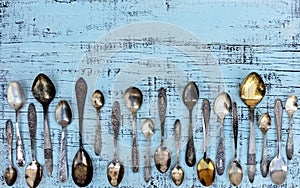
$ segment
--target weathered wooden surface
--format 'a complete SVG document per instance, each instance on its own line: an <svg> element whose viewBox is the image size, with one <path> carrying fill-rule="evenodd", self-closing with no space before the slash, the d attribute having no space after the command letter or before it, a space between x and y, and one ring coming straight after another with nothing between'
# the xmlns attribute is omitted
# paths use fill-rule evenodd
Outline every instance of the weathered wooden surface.
<svg viewBox="0 0 300 188"><path fill-rule="evenodd" d="M238 156L244 170L244 178L240 187L269 187L273 185L269 177L262 178L259 168L262 152L263 137L257 126L255 131L257 140L257 157L256 176L253 184L249 183L246 168L248 139L249 135L249 112L238 96L239 85L248 73L255 71L261 75L266 84L267 91L266 96L255 111L256 117L268 111L273 119L274 100L279 97L284 103L290 94L300 95L300 55L299 51L300 0L271 0L257 1L253 0L213 1L209 0L199 1L111 1L107 0L95 1L71 1L67 0L51 1L9 1L1 0L0 5L0 110L0 174L3 174L8 162L5 134L5 121L10 118L15 123L15 113L7 103L6 94L9 81L18 80L24 88L27 102L20 112L20 125L26 151L26 165L31 160L29 135L27 121L27 109L30 102L34 102L38 112L38 124L36 140L37 159L44 167L44 177L39 187L75 187L70 175L72 160L78 148L78 117L74 89L76 79L83 75L89 86L85 110L83 140L86 149L93 159L94 169L94 177L90 187L109 187L106 175L107 164L113 159L113 140L111 124L111 107L114 100L119 100L121 105L122 125L120 129L118 148L120 160L125 164L125 175L120 187L174 187L169 171L165 174L159 174L152 161L152 179L149 184L144 182L142 167L137 175L131 172L131 116L123 101L123 91L132 84L139 87L144 95L144 103L137 115L138 134L137 136L140 149L140 165L144 165L144 160L146 140L141 131L141 123L150 116L156 124L155 133L151 139L151 154L160 145L160 129L157 108L157 90L161 87L167 87L168 101L165 138L167 147L172 151L172 167L175 163L175 150L173 134L173 125L177 117L182 121L181 163L186 175L182 187L201 187L200 183L197 179L196 166L192 168L186 166L184 160L185 149L188 133L188 112L181 99L182 90L189 79L195 81L199 87L200 99L194 111L194 132L197 161L201 160L203 153L203 136L201 120L201 103L203 98L208 98L212 104L218 92L227 91L238 105L239 119L239 135ZM31 95L31 86L35 76L42 72L46 74L53 80L58 93L49 108L49 122L53 147L54 170L52 177L47 177L43 157L43 122L42 107ZM69 169L69 181L64 184L57 181L57 172L59 156L61 129L54 119L55 105L62 99L66 99L71 105L74 115L73 122L67 127L67 153ZM300 127L299 111L294 114L294 130L295 152L293 159L288 162L288 174L286 182L282 187L300 187ZM101 109L101 118L103 145L101 157L95 155L93 149L94 132L96 128L96 115L90 101L92 92L98 88L104 93L106 100L105 106ZM217 117L212 111L209 132L209 157L215 160L219 134ZM225 133L226 165L233 159L233 138L230 115L225 120ZM268 159L270 160L277 154L276 130L274 120L267 135ZM284 111L283 124L283 155L286 161L285 146L288 134L288 115ZM230 187L230 182L226 174L217 177L212 187ZM25 187L24 168L18 168L19 175L15 187ZM7 186L0 176L0 187Z"/></svg>

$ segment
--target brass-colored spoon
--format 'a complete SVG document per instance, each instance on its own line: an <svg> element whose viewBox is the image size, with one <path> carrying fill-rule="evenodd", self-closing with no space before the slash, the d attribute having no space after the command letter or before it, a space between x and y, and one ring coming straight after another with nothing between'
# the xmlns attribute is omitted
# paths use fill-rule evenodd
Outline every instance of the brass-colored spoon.
<svg viewBox="0 0 300 188"><path fill-rule="evenodd" d="M6 134L8 149L9 166L10 167L6 168L4 176L5 182L6 182L8 186L12 186L15 182L17 178L17 171L12 162L12 144L13 126L11 120L7 120L6 125Z"/></svg>
<svg viewBox="0 0 300 188"><path fill-rule="evenodd" d="M297 110L298 106L298 100L296 96L295 95L291 95L288 99L286 103L286 104L285 108L288 113L290 121L289 134L286 146L286 154L288 159L291 160L294 152L293 132L292 130L293 118L293 113Z"/></svg>
<svg viewBox="0 0 300 188"><path fill-rule="evenodd" d="M67 160L66 141L66 130L67 126L71 123L72 119L72 113L71 109L69 105L66 100L61 100L56 107L55 113L55 117L58 124L62 127L61 146L60 155L60 159L58 173L58 178L60 182L66 182L68 179L68 169Z"/></svg>
<svg viewBox="0 0 300 188"><path fill-rule="evenodd" d="M266 134L271 125L271 119L268 113L264 113L260 118L258 123L259 125L259 127L263 134L264 139L263 152L262 158L260 166L262 176L265 177L267 176L268 170L267 149L266 151Z"/></svg>
<svg viewBox="0 0 300 188"><path fill-rule="evenodd" d="M142 131L144 135L146 138L147 144L146 149L147 147L147 152L146 157L144 171L144 180L147 182L149 182L151 178L151 170L150 155L150 137L153 135L154 131L154 122L149 118L147 118L143 123L142 127Z"/></svg>
<svg viewBox="0 0 300 188"><path fill-rule="evenodd" d="M248 177L251 184L254 180L256 168L256 145L255 138L254 117L254 109L257 105L263 98L265 94L265 87L264 83L262 79L256 72L252 72L244 79L241 85L240 90L240 97L245 104L249 107L250 113L250 136L249 141L248 156L247 160L248 168Z"/></svg>
<svg viewBox="0 0 300 188"><path fill-rule="evenodd" d="M234 137L234 143L235 151L234 158L230 165L228 169L228 174L230 181L234 186L238 186L241 182L243 178L243 171L242 167L238 161L237 156L237 148L238 130L238 119L237 106L235 101L233 104L232 120L232 124Z"/></svg>
<svg viewBox="0 0 300 188"><path fill-rule="evenodd" d="M195 149L193 136L192 119L192 112L194 107L197 103L199 98L199 91L195 83L193 82L189 82L185 87L184 89L182 98L185 105L188 109L189 111L189 132L188 143L186 148L186 152L185 159L187 165L191 167L195 165L196 159L196 153Z"/></svg>
<svg viewBox="0 0 300 188"><path fill-rule="evenodd" d="M184 171L182 167L180 166L179 161L180 144L181 130L181 124L179 120L178 119L175 121L174 128L174 135L176 142L176 164L173 168L171 172L171 176L173 181L175 185L180 186L182 183L184 179Z"/></svg>
<svg viewBox="0 0 300 188"><path fill-rule="evenodd" d="M229 95L225 92L223 92L219 94L215 100L214 107L214 111L217 115L220 120L220 136L218 148L217 152L216 163L217 172L220 176L221 175L224 173L225 167L225 156L224 137L224 133L223 129L224 125L224 119L231 109L231 99Z"/></svg>
<svg viewBox="0 0 300 188"><path fill-rule="evenodd" d="M100 120L100 110L103 106L105 101L104 100L104 96L102 92L98 90L97 90L93 93L92 97L92 101L91 99L92 104L96 110L97 121L97 125L96 130L94 142L94 150L96 155L100 155L102 147L101 131Z"/></svg>
<svg viewBox="0 0 300 188"><path fill-rule="evenodd" d="M115 101L113 104L112 111L112 123L114 135L114 158L109 164L107 168L107 177L109 182L112 186L117 187L121 182L123 178L125 171L124 165L118 160L117 153L117 140L120 124L120 107L119 102Z"/></svg>
<svg viewBox="0 0 300 188"><path fill-rule="evenodd" d="M164 140L164 129L166 113L167 101L166 95L166 91L164 88L160 88L158 94L158 106L159 114L161 125L161 143L160 145L155 152L154 157L154 159L156 167L159 171L159 172L164 173L169 169L171 162L171 158L170 153L168 149L165 145Z"/></svg>
<svg viewBox="0 0 300 188"><path fill-rule="evenodd" d="M9 104L16 112L16 161L18 166L23 167L25 164L25 156L23 144L20 132L19 130L18 117L19 110L24 106L25 102L25 96L24 91L22 87L18 82L14 81L12 82L11 82L8 88L7 95L7 99Z"/></svg>
<svg viewBox="0 0 300 188"><path fill-rule="evenodd" d="M142 92L137 88L135 87L129 87L125 92L124 96L125 104L127 107L131 112L133 117L132 130L132 171L135 173L139 171L139 158L137 142L136 133L136 114L142 104L143 98Z"/></svg>
<svg viewBox="0 0 300 188"><path fill-rule="evenodd" d="M202 119L204 138L204 155L202 159L198 162L197 169L198 178L202 185L206 186L210 186L214 181L215 177L215 167L214 163L211 159L207 157L207 134L209 126L210 112L210 105L208 100L206 99L204 99L202 103Z"/></svg>
<svg viewBox="0 0 300 188"><path fill-rule="evenodd" d="M30 135L31 145L32 160L30 164L26 167L25 176L27 184L30 188L34 188L37 187L42 179L43 174L43 170L42 167L35 158L35 143L36 129L37 119L36 115L36 111L35 107L33 103L31 103L28 108L28 122Z"/></svg>
<svg viewBox="0 0 300 188"><path fill-rule="evenodd" d="M73 180L77 186L83 187L88 185L92 180L93 176L93 166L92 161L90 157L83 147L82 138L82 132L84 108L86 97L87 89L87 85L84 79L82 77L77 80L75 87L76 96L78 109L79 121L79 145L80 143L79 149L75 156L73 160L72 169L72 176Z"/></svg>
<svg viewBox="0 0 300 188"><path fill-rule="evenodd" d="M281 155L281 151L282 131L282 118L283 110L282 103L280 99L276 99L278 100L275 100L274 112L275 116L275 121L277 129L278 150L278 153L276 157L271 161L270 166L270 176L273 183L277 185L280 185L284 183L286 179L287 171L287 167L286 163L282 157Z"/></svg>
<svg viewBox="0 0 300 188"><path fill-rule="evenodd" d="M53 164L52 147L50 137L50 132L48 122L48 109L49 105L55 96L56 94L56 90L54 85L50 79L44 74L39 74L35 79L32 85L32 93L36 100L42 104L44 113L44 156L46 168L48 176L51 176L53 168Z"/></svg>

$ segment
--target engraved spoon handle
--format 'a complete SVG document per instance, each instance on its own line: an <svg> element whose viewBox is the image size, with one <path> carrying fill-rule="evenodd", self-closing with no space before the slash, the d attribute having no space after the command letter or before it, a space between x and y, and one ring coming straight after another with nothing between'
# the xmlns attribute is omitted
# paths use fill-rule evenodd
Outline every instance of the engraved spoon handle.
<svg viewBox="0 0 300 188"><path fill-rule="evenodd" d="M210 112L210 105L208 99L203 99L202 106L202 121L204 137L204 155L206 155L207 149L207 134L209 126Z"/></svg>
<svg viewBox="0 0 300 188"><path fill-rule="evenodd" d="M102 147L101 131L100 120L100 109L97 109L96 111L97 115L96 113L97 124L95 136L94 143L94 150L96 155L100 155Z"/></svg>
<svg viewBox="0 0 300 188"><path fill-rule="evenodd" d="M117 141L118 135L120 124L120 106L118 101L114 101L112 108L112 119L111 117L112 122L112 126L114 135L114 160L117 160Z"/></svg>
<svg viewBox="0 0 300 188"><path fill-rule="evenodd" d="M237 105L235 101L232 106L232 125L233 129L234 141L234 145L235 153L234 157L237 158L237 149L238 133L238 120Z"/></svg>
<svg viewBox="0 0 300 188"><path fill-rule="evenodd" d="M161 142L163 146L164 143L164 127L166 115L167 101L166 94L166 90L164 88L160 88L159 90L158 97L158 104L159 116L161 124Z"/></svg>
<svg viewBox="0 0 300 188"><path fill-rule="evenodd" d="M256 143L255 136L254 119L254 107L251 107L249 108L250 112L250 133L249 142L248 155L247 159L248 167L248 177L250 182L252 183L254 180L256 168Z"/></svg>
<svg viewBox="0 0 300 188"><path fill-rule="evenodd" d="M217 172L220 176L221 175L224 173L225 165L225 156L224 139L223 129L224 125L224 118L221 119L220 132L220 136L218 148L217 153L216 162Z"/></svg>
<svg viewBox="0 0 300 188"><path fill-rule="evenodd" d="M68 179L68 170L67 166L66 147L66 127L63 127L62 130L61 144L60 157L59 165L58 178L60 182L66 182Z"/></svg>
<svg viewBox="0 0 300 188"><path fill-rule="evenodd" d="M28 124L30 136L31 146L32 160L35 160L35 148L34 150L35 146L36 129L37 119L36 114L36 110L34 104L32 103L31 102L28 108Z"/></svg>
<svg viewBox="0 0 300 188"><path fill-rule="evenodd" d="M132 140L132 169L134 173L138 172L139 170L139 156L137 143L136 132L136 113L134 113L133 116L133 123Z"/></svg>
<svg viewBox="0 0 300 188"><path fill-rule="evenodd" d="M44 117L44 156L46 168L48 176L51 176L53 167L53 163L52 148L50 137L50 134L48 122L48 105L43 105Z"/></svg>
<svg viewBox="0 0 300 188"><path fill-rule="evenodd" d="M293 115L290 115L290 124L289 131L288 140L286 146L286 154L288 159L291 160L293 156L294 150L293 134L293 130L292 126L293 122Z"/></svg>
<svg viewBox="0 0 300 188"><path fill-rule="evenodd" d="M150 140L151 139L147 138L147 144L146 148L147 150L145 162L144 173L144 180L147 182L149 182L151 178L151 172L152 168L151 170L150 157Z"/></svg>
<svg viewBox="0 0 300 188"><path fill-rule="evenodd" d="M275 121L277 129L278 146L278 158L282 157L281 156L281 148L282 132L282 118L283 110L282 103L280 99L276 99L275 102L274 110L275 116Z"/></svg>
<svg viewBox="0 0 300 188"><path fill-rule="evenodd" d="M174 135L176 143L176 164L179 165L179 161L180 145L181 129L181 125L180 120L177 119L175 122L174 127Z"/></svg>
<svg viewBox="0 0 300 188"><path fill-rule="evenodd" d="M21 167L25 165L25 157L24 148L22 140L19 129L18 118L18 111L16 111L16 161L18 165L19 166Z"/></svg>
<svg viewBox="0 0 300 188"><path fill-rule="evenodd" d="M261 166L260 165L261 169L261 173L263 177L266 177L268 172L268 164L267 157L266 142L266 133L263 133L264 141L263 149L263 153L262 157Z"/></svg>
<svg viewBox="0 0 300 188"><path fill-rule="evenodd" d="M10 119L6 121L6 134L8 149L8 153L9 163L12 167L12 143L13 127L12 122Z"/></svg>

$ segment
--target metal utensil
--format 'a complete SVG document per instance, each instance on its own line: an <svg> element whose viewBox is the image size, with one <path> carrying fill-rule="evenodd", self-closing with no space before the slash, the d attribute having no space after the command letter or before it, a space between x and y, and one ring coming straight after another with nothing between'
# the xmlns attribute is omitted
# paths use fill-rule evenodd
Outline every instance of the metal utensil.
<svg viewBox="0 0 300 188"><path fill-rule="evenodd" d="M93 93L91 101L92 103L92 104L96 110L97 121L97 125L96 130L94 142L94 150L96 155L100 155L102 147L101 131L100 120L100 110L104 104L104 96L102 92L98 90L97 90Z"/></svg>

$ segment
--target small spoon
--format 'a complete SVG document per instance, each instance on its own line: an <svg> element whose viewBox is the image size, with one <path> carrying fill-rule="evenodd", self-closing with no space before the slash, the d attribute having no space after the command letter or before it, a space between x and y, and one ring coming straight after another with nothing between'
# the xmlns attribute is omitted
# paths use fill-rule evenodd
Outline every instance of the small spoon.
<svg viewBox="0 0 300 188"><path fill-rule="evenodd" d="M224 133L223 129L224 125L224 119L231 109L231 99L229 95L225 92L220 93L215 100L214 107L214 111L217 115L220 120L220 138L217 152L216 163L217 172L220 176L221 175L224 173L225 167L225 157L224 138Z"/></svg>
<svg viewBox="0 0 300 188"><path fill-rule="evenodd" d="M192 118L192 112L194 107L197 103L199 98L199 91L195 83L193 82L189 82L185 87L183 93L183 101L186 107L188 108L189 112L189 132L188 143L186 148L186 152L185 159L187 165L191 167L195 165L196 159L196 155L193 137Z"/></svg>
<svg viewBox="0 0 300 188"><path fill-rule="evenodd" d="M24 91L22 87L18 82L14 81L12 82L11 82L8 88L7 95L7 99L9 104L16 112L16 161L18 165L18 166L23 167L25 164L25 156L23 144L21 136L19 129L18 120L18 114L20 109L24 106L25 102L25 98Z"/></svg>
<svg viewBox="0 0 300 188"><path fill-rule="evenodd" d="M254 108L258 105L265 95L265 87L264 83L262 79L256 72L252 72L244 79L241 85L240 90L240 97L245 104L249 107L250 113L250 134L249 143L247 163L248 165L248 177L250 182L253 183L255 175L256 167L256 144L255 137L254 116Z"/></svg>
<svg viewBox="0 0 300 188"><path fill-rule="evenodd" d="M94 142L94 150L96 155L100 155L102 147L101 131L100 120L100 110L104 104L104 97L102 92L98 90L97 90L93 93L92 98L92 104L96 110L97 121L97 125Z"/></svg>
<svg viewBox="0 0 300 188"><path fill-rule="evenodd" d="M8 186L12 186L15 182L17 178L17 171L12 162L12 144L13 126L11 120L7 120L6 125L6 133L8 149L9 166L10 167L6 168L4 176L6 182Z"/></svg>
<svg viewBox="0 0 300 188"><path fill-rule="evenodd" d="M266 151L266 134L271 125L271 119L268 113L264 113L260 118L258 123L259 125L259 127L263 134L264 139L263 152L262 158L260 166L262 176L265 177L267 176L268 170L267 149Z"/></svg>
<svg viewBox="0 0 300 188"><path fill-rule="evenodd" d="M178 119L175 121L174 128L174 135L176 142L176 164L173 168L171 172L171 176L173 181L175 185L180 186L182 183L184 179L184 171L182 167L180 166L179 161L180 144L181 130L181 124L179 120Z"/></svg>
<svg viewBox="0 0 300 188"><path fill-rule="evenodd" d="M43 174L43 170L42 167L35 158L35 142L36 130L37 122L36 111L35 107L33 103L31 103L28 108L28 123L30 135L31 146L32 160L30 164L26 167L25 176L25 177L27 184L30 188L34 188L37 187L42 179Z"/></svg>
<svg viewBox="0 0 300 188"><path fill-rule="evenodd" d="M286 146L286 154L288 159L291 160L293 156L294 150L293 133L292 129L293 119L293 113L297 110L298 106L298 100L296 96L295 95L291 95L288 99L286 103L286 104L285 108L288 113L290 121L290 125L289 132L288 140Z"/></svg>
<svg viewBox="0 0 300 188"><path fill-rule="evenodd" d="M84 106L85 104L87 89L87 85L85 81L81 76L77 81L75 87L76 96L78 109L79 121L79 141L80 147L73 160L72 169L72 176L73 180L77 186L83 187L88 185L91 181L93 177L93 166L92 161L90 157L83 147L82 138L82 130Z"/></svg>
<svg viewBox="0 0 300 188"><path fill-rule="evenodd" d="M62 127L61 146L60 155L60 159L58 173L58 178L60 182L66 182L68 179L68 169L67 160L66 141L66 130L67 126L71 123L72 119L72 113L71 109L69 105L66 100L61 100L56 107L55 113L55 117L58 124Z"/></svg>
<svg viewBox="0 0 300 188"><path fill-rule="evenodd" d="M150 154L150 137L153 135L154 131L154 122L149 118L147 118L143 123L142 127L142 131L144 135L146 138L147 144L146 149L147 147L147 152L146 157L144 171L144 180L147 182L149 182L151 178L151 173Z"/></svg>
<svg viewBox="0 0 300 188"><path fill-rule="evenodd" d="M32 85L32 93L36 100L42 104L44 113L44 156L46 168L48 176L51 176L53 168L53 164L52 147L50 138L50 134L48 122L48 109L49 105L55 96L56 92L55 86L54 85L50 79L44 74L39 74L35 79Z"/></svg>
<svg viewBox="0 0 300 188"><path fill-rule="evenodd" d="M158 106L159 114L161 125L161 143L159 147L157 149L154 155L154 159L156 167L159 171L159 172L164 173L169 169L171 161L171 158L169 150L167 148L164 143L164 127L166 114L167 100L166 95L166 91L164 88L160 88L159 90L158 97Z"/></svg>
<svg viewBox="0 0 300 188"><path fill-rule="evenodd" d="M238 131L238 121L237 106L235 101L233 104L232 120L232 124L234 137L234 143L235 151L234 158L230 165L228 169L228 174L230 181L234 186L238 186L241 182L243 178L243 171L242 167L238 161L237 156L237 149Z"/></svg>
<svg viewBox="0 0 300 188"><path fill-rule="evenodd" d="M207 134L209 126L210 112L210 105L208 100L206 99L204 99L202 103L202 121L204 137L204 155L202 159L198 162L197 169L198 178L202 185L206 186L210 186L214 181L215 177L215 167L214 163L211 159L207 157Z"/></svg>
<svg viewBox="0 0 300 188"><path fill-rule="evenodd" d="M133 117L132 132L132 171L135 173L139 171L139 158L137 142L136 133L136 114L138 110L141 106L142 105L143 97L142 93L138 88L134 87L129 87L125 92L124 96L125 104L127 107L131 112Z"/></svg>
<svg viewBox="0 0 300 188"><path fill-rule="evenodd" d="M107 168L107 177L109 182L112 186L117 187L121 182L123 178L125 171L124 165L118 160L117 153L117 140L120 124L120 107L119 102L115 101L113 104L112 111L112 124L114 135L114 158L109 164Z"/></svg>
<svg viewBox="0 0 300 188"><path fill-rule="evenodd" d="M281 156L281 150L282 130L282 116L283 110L282 103L280 99L276 99L278 100L275 100L274 112L275 116L275 121L277 129L278 150L278 153L276 157L271 161L270 166L270 173L271 179L274 184L279 185L283 184L285 182L287 173L287 167L286 163L282 157Z"/></svg>

